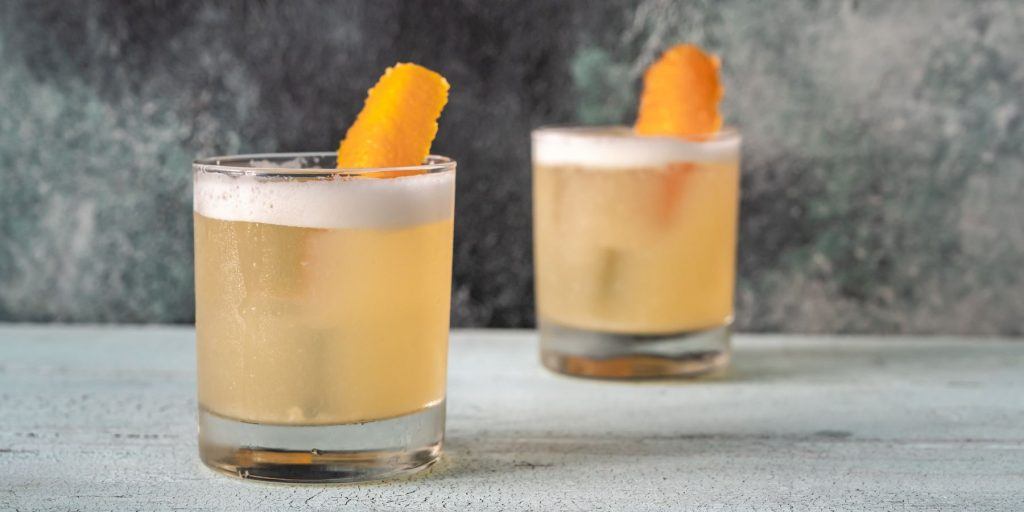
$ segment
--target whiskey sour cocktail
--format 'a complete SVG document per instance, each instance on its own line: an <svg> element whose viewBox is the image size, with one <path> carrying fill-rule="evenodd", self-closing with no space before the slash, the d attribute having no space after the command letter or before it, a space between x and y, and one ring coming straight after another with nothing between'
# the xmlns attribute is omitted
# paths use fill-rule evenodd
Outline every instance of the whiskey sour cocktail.
<svg viewBox="0 0 1024 512"><path fill-rule="evenodd" d="M286 481L353 481L386 477L422 468L439 456L443 435L456 163L447 158L428 156L429 139L415 165L351 165L353 153L365 160L372 156L352 144L353 131L365 118L377 91L400 89L395 80L426 80L438 85L438 75L410 64L393 67L376 87L339 153L247 155L199 160L194 165L196 315L201 457L211 467L249 478ZM423 116L435 127L441 104ZM413 125L417 114L409 108L404 118Z"/></svg>
<svg viewBox="0 0 1024 512"><path fill-rule="evenodd" d="M739 134L721 127L715 110L704 122L686 120L703 114L717 102L717 64L692 47L670 52L650 70L637 127L592 127L542 128L533 132L534 222L537 308L543 364L554 370L577 375L614 378L698 375L725 365L729 356L729 327L732 321L739 186ZM660 66L670 66L668 81L708 81L707 72L714 72L715 81L700 91L702 84L668 87L669 98L652 98L652 73ZM704 95L712 106L671 104L676 94ZM654 119L644 111L655 109ZM683 137L672 130L686 131Z"/></svg>

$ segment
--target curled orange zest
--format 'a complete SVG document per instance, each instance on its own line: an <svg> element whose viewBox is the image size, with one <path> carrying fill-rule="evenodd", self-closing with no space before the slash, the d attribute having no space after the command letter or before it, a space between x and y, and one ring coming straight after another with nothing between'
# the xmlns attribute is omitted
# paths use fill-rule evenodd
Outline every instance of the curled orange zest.
<svg viewBox="0 0 1024 512"><path fill-rule="evenodd" d="M694 44L680 44L666 51L661 58L648 68L644 76L644 83L635 130L639 135L689 137L700 136L715 133L721 128L722 120L717 107L724 93L718 74L720 64L717 57L706 54Z"/></svg>
<svg viewBox="0 0 1024 512"><path fill-rule="evenodd" d="M340 144L337 162L337 168L368 168L414 166L423 164L438 130L438 119L448 99L449 84L440 74L418 65L409 63L399 63L387 69L374 87L369 90L364 107ZM392 172L387 176L412 174L408 172Z"/></svg>

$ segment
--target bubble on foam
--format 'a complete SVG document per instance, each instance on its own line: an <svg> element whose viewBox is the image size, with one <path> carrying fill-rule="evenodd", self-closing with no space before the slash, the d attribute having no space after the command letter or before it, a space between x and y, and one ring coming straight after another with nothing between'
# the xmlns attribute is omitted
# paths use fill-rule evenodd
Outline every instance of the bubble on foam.
<svg viewBox="0 0 1024 512"><path fill-rule="evenodd" d="M690 141L678 138L639 136L627 127L596 127L592 128L572 127L568 128L549 128L536 131L533 135L533 159L535 163L545 165L572 165L608 169L664 166L671 163L688 162L729 162L739 159L740 136L733 132L728 132L717 138L707 141Z"/></svg>
<svg viewBox="0 0 1024 512"><path fill-rule="evenodd" d="M340 177L317 179L268 179L250 175L231 175L215 172L198 172L194 186L194 211L206 217L222 220L256 222L288 226L315 228L398 228L442 220L453 217L454 201L454 173L448 172L418 175L387 179Z"/></svg>

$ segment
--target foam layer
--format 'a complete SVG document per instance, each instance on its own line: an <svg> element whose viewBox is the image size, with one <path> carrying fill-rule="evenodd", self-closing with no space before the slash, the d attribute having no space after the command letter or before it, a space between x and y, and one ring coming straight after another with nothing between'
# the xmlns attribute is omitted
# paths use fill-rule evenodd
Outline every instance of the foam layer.
<svg viewBox="0 0 1024 512"><path fill-rule="evenodd" d="M256 222L288 226L315 228L397 228L442 220L453 217L454 201L454 173L446 172L387 179L343 178L316 180L270 180L248 175L233 176L215 172L198 172L194 186L194 211L206 217L222 220Z"/></svg>
<svg viewBox="0 0 1024 512"><path fill-rule="evenodd" d="M594 168L629 168L658 166L680 162L724 162L738 160L740 137L736 132L727 132L712 140L698 142L669 137L649 137L636 135L631 129L624 127L597 127L593 128L572 127L568 128L548 128L535 131L533 135L533 163L544 165L576 165Z"/></svg>

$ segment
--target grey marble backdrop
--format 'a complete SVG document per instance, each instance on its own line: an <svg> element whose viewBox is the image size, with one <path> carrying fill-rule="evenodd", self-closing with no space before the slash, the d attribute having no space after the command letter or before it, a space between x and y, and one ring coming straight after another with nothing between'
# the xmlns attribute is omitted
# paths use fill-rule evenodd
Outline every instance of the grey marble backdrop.
<svg viewBox="0 0 1024 512"><path fill-rule="evenodd" d="M0 321L189 322L193 317L189 162L195 157L245 151L333 150L381 69L398 60L413 60L441 71L454 86L434 150L460 160L453 318L461 326L527 326L533 324L528 132L541 124L632 122L641 71L663 48L678 41L694 41L721 55L726 86L725 116L745 134L737 323L744 330L1024 334L1024 1L780 1L629 2L485 1L73 2L8 0L0 3Z"/></svg>

